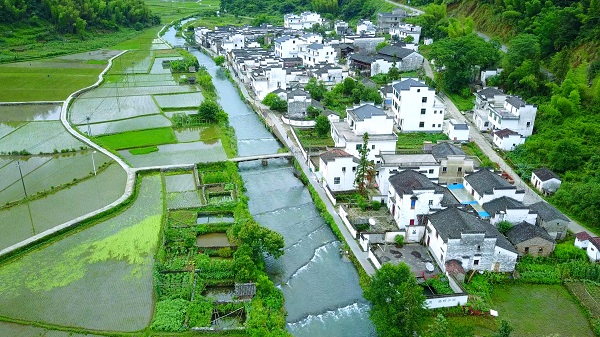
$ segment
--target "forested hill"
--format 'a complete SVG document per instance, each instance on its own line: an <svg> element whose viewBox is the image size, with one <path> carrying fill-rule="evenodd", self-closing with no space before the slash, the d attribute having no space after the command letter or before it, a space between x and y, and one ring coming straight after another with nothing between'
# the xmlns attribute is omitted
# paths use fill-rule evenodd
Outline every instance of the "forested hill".
<svg viewBox="0 0 600 337"><path fill-rule="evenodd" d="M152 14L143 0L1 0L0 5L0 24L6 27L22 27L27 25L38 26L50 23L57 33L82 35L89 30L116 30L120 27L131 27L139 29L160 23L160 18Z"/></svg>

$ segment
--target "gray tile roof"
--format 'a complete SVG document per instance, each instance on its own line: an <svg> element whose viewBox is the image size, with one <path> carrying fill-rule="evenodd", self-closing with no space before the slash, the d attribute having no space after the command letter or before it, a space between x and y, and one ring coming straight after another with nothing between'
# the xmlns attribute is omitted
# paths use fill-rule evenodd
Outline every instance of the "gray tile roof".
<svg viewBox="0 0 600 337"><path fill-rule="evenodd" d="M421 82L411 78L409 78L397 83L393 85L393 88L397 90L397 91L406 90L410 90L411 87L429 87L423 82Z"/></svg>
<svg viewBox="0 0 600 337"><path fill-rule="evenodd" d="M288 93L287 96L289 98L293 98L297 96L307 97L310 98L310 94L307 92L303 90L299 89L294 89L294 90Z"/></svg>
<svg viewBox="0 0 600 337"><path fill-rule="evenodd" d="M393 186L396 193L401 194L412 194L414 190L432 189L436 189L437 185L432 182L429 178L422 174L412 170L405 170L391 176L389 179L390 184Z"/></svg>
<svg viewBox="0 0 600 337"><path fill-rule="evenodd" d="M496 238L496 246L517 254L517 252L513 246L496 228L487 222L482 220L476 216L454 207L451 207L428 216L431 223L442 238L446 243L449 239L460 239L462 234L475 234L479 233L484 234L484 238Z"/></svg>
<svg viewBox="0 0 600 337"><path fill-rule="evenodd" d="M478 95L489 99L493 98L496 95L503 95L504 93L500 90L494 87L487 87L477 92Z"/></svg>
<svg viewBox="0 0 600 337"><path fill-rule="evenodd" d="M281 43L291 39L293 37L285 35L275 39L276 44L277 43Z"/></svg>
<svg viewBox="0 0 600 337"><path fill-rule="evenodd" d="M388 85L380 88L380 92L384 94L388 94L389 92L389 94L393 93L393 90L392 85Z"/></svg>
<svg viewBox="0 0 600 337"><path fill-rule="evenodd" d="M447 158L450 155L466 155L464 151L458 147L448 142L439 142L439 143L432 145L432 153L436 160L439 160L443 158Z"/></svg>
<svg viewBox="0 0 600 337"><path fill-rule="evenodd" d="M352 113L355 116L358 121L364 121L364 120L372 117L373 116L388 116L383 111L382 109L369 104L365 104L348 112Z"/></svg>
<svg viewBox="0 0 600 337"><path fill-rule="evenodd" d="M522 203L516 200L509 197L504 196L500 198L498 198L483 204L484 210L493 216L495 214L501 211L505 211L508 209L530 209Z"/></svg>
<svg viewBox="0 0 600 337"><path fill-rule="evenodd" d="M359 53L354 53L350 55L350 60L358 61L359 62L371 64L375 59L371 56L367 54Z"/></svg>
<svg viewBox="0 0 600 337"><path fill-rule="evenodd" d="M526 222L523 222L519 224L514 226L506 232L506 236L509 241L514 245L518 244L525 241L535 238L541 238L545 240L550 242L554 242L553 238L550 236L544 228L530 224Z"/></svg>
<svg viewBox="0 0 600 337"><path fill-rule="evenodd" d="M494 135L496 135L500 138L503 139L508 137L512 135L518 135L518 133L514 131L507 128L494 132Z"/></svg>
<svg viewBox="0 0 600 337"><path fill-rule="evenodd" d="M317 43L312 43L306 47L308 48L306 49L314 49L318 50L319 49L323 49L323 44Z"/></svg>
<svg viewBox="0 0 600 337"><path fill-rule="evenodd" d="M532 171L541 181L547 181L551 179L556 179L560 180L560 178L553 172L546 168L540 168Z"/></svg>
<svg viewBox="0 0 600 337"><path fill-rule="evenodd" d="M485 194L493 194L493 189L516 189L516 187L512 185L506 180L499 175L493 173L486 169L482 169L465 177L465 179L481 197Z"/></svg>
<svg viewBox="0 0 600 337"><path fill-rule="evenodd" d="M555 207L544 201L540 201L540 202L529 205L530 209L538 214L538 215L542 220L546 221L559 220L568 221L570 220L566 217L558 210Z"/></svg>
<svg viewBox="0 0 600 337"><path fill-rule="evenodd" d="M391 45L389 45L380 49L377 53L383 55L391 57L396 57L398 62L399 61L411 54L415 52L414 51L410 49L400 47Z"/></svg>
<svg viewBox="0 0 600 337"><path fill-rule="evenodd" d="M343 149L335 148L320 155L320 158L326 163L327 163L331 161L335 161L336 158L353 157L352 155L347 153Z"/></svg>
<svg viewBox="0 0 600 337"><path fill-rule="evenodd" d="M511 96L507 98L506 101L513 106L518 108L520 107L524 107L526 104L526 102L519 97L517 96Z"/></svg>
<svg viewBox="0 0 600 337"><path fill-rule="evenodd" d="M456 120L451 119L450 121L449 119L449 123L453 125L455 130L468 130L468 126L466 122L460 122Z"/></svg>

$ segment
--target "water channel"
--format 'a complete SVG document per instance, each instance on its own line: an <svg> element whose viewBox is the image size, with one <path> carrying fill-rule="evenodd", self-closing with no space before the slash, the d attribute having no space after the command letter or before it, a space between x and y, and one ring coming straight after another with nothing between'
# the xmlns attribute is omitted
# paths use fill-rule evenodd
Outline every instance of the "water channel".
<svg viewBox="0 0 600 337"><path fill-rule="evenodd" d="M240 164L240 170L249 198L250 211L259 223L282 234L285 239L285 254L279 260L267 260L267 269L272 280L283 292L286 302L288 330L296 337L376 336L375 330L368 318L368 303L364 300L358 280L358 275L352 264L340 255L341 245L317 211L307 190L293 174L294 168L285 160L271 160L268 166L263 166L258 162ZM238 141L238 151L240 156L275 153L281 145L265 127L256 114L239 96L238 92L220 68L216 67L212 59L196 50L191 53L198 58L200 64L208 69L220 98L219 102L229 116L230 124L234 127ZM184 45L184 40L175 36L175 30L171 27L162 37L172 45Z"/></svg>

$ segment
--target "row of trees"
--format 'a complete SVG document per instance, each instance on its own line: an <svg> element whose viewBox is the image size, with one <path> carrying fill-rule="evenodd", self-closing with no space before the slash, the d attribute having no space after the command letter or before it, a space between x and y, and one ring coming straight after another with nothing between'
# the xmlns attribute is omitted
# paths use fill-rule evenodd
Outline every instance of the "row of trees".
<svg viewBox="0 0 600 337"><path fill-rule="evenodd" d="M5 0L0 2L0 22L7 24L30 22L38 24L40 20L46 20L54 24L59 33L83 34L87 29L105 29L114 30L122 26L139 29L160 23L160 17L153 14L143 0L84 0L80 1L72 0Z"/></svg>

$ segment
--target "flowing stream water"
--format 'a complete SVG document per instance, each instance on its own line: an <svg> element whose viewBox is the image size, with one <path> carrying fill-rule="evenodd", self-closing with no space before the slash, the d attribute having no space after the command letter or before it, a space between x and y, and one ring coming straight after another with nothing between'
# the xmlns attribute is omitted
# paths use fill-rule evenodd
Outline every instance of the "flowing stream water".
<svg viewBox="0 0 600 337"><path fill-rule="evenodd" d="M249 206L251 213L260 224L282 234L285 240L285 253L280 259L267 259L267 270L271 278L284 293L288 331L297 337L376 336L374 328L368 318L368 303L362 296L357 273L353 265L339 253L341 245L316 209L308 191L294 175L294 168L285 160L270 160L267 167L258 162L241 163L239 169L250 199ZM268 131L254 111L240 98L238 91L225 75L221 67L216 67L211 58L196 50L191 50L198 59L200 64L206 67L213 78L213 82L219 95L219 102L229 116L230 124L234 127L238 143L238 152L240 156L276 153L281 146L277 139ZM176 37L173 26L162 37L172 45L184 45L183 39Z"/></svg>

